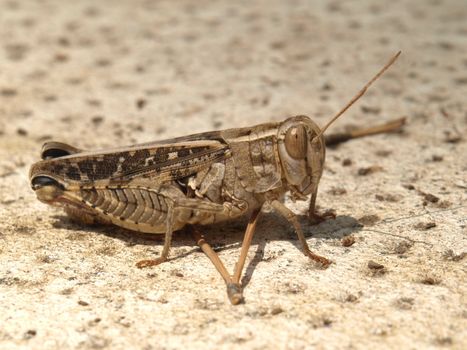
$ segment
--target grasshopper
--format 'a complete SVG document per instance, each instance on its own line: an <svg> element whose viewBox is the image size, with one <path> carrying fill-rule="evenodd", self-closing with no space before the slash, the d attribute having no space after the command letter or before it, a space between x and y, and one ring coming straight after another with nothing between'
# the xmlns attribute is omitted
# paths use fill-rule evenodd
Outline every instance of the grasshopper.
<svg viewBox="0 0 467 350"><path fill-rule="evenodd" d="M39 200L47 204L62 207L69 216L84 223L100 223L116 225L130 230L166 235L160 257L152 260L144 260L137 263L139 268L160 264L168 259L173 232L181 229L186 225L206 225L247 216L249 217L239 259L231 276L222 262L198 230L193 231L198 244L214 264L226 283L228 296L232 304L238 304L244 299L240 279L261 209L268 204L293 225L305 255L325 267L329 266L331 261L312 252L309 248L297 217L282 201L287 192L295 200L307 200L310 195L308 215L311 220L321 219L315 209L318 186L323 170L325 155L324 131L366 92L367 88L389 68L399 56L399 51L364 87L353 99L322 128L306 116L296 116L277 123L267 123L249 127L201 133L167 140L99 151L85 151L61 142L49 142L44 144L41 155L42 160L32 165L30 172L31 185ZM367 133L382 132L378 128Z"/></svg>

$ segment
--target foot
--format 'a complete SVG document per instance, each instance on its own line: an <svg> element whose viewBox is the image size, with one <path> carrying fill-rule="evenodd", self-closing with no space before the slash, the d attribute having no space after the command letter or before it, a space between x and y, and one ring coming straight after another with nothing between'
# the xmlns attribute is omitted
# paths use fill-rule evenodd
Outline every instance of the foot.
<svg viewBox="0 0 467 350"><path fill-rule="evenodd" d="M315 211L309 215L309 219L312 224L318 224L329 219L334 219L336 218L336 214L335 210L331 209L329 209L321 213L319 213Z"/></svg>
<svg viewBox="0 0 467 350"><path fill-rule="evenodd" d="M142 260L137 263L136 264L137 267L141 269L144 268L158 265L166 261L167 261L167 259L161 258L156 258L158 259Z"/></svg>
<svg viewBox="0 0 467 350"><path fill-rule="evenodd" d="M241 285L236 283L227 283L227 293L230 301L232 305L237 305L243 302L243 298L242 289Z"/></svg>
<svg viewBox="0 0 467 350"><path fill-rule="evenodd" d="M324 257L318 255L310 251L309 251L304 254L314 261L320 265L325 269L329 267L332 263L332 261Z"/></svg>

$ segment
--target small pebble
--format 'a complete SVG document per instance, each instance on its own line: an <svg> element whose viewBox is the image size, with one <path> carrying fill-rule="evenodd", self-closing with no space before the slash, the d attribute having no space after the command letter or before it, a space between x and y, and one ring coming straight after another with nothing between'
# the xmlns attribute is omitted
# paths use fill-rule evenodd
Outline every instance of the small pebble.
<svg viewBox="0 0 467 350"><path fill-rule="evenodd" d="M420 281L422 284L429 285L436 285L440 284L440 280L436 278L430 276L426 276Z"/></svg>
<svg viewBox="0 0 467 350"><path fill-rule="evenodd" d="M28 330L24 333L23 338L24 339L30 339L36 336L37 335L37 331L33 329L29 329L31 330Z"/></svg>
<svg viewBox="0 0 467 350"><path fill-rule="evenodd" d="M146 106L146 100L144 99L137 99L136 103L136 107L141 110L142 109Z"/></svg>
<svg viewBox="0 0 467 350"><path fill-rule="evenodd" d="M346 247L350 247L351 246L356 242L355 237L350 235L350 236L343 237L341 241L342 246Z"/></svg>
<svg viewBox="0 0 467 350"><path fill-rule="evenodd" d="M26 130L22 128L18 128L16 131L18 135L23 136L27 136L28 134L27 130Z"/></svg>
<svg viewBox="0 0 467 350"><path fill-rule="evenodd" d="M380 166L375 165L370 167L362 168L358 169L358 175L363 176L364 176L375 173L376 172L382 171L384 169Z"/></svg>
<svg viewBox="0 0 467 350"><path fill-rule="evenodd" d="M413 226L418 230L428 230L432 228L436 227L436 223L434 222L420 222Z"/></svg>
<svg viewBox="0 0 467 350"><path fill-rule="evenodd" d="M0 95L4 96L5 97L12 97L17 95L17 91L15 89L5 88L0 90Z"/></svg>
<svg viewBox="0 0 467 350"><path fill-rule="evenodd" d="M348 302L356 302L358 299L359 298L355 295L351 293L350 293L346 296L345 301Z"/></svg>
<svg viewBox="0 0 467 350"><path fill-rule="evenodd" d="M381 110L381 108L376 106L367 106L363 105L360 107L363 113L365 113L378 114Z"/></svg>
<svg viewBox="0 0 467 350"><path fill-rule="evenodd" d="M380 270L384 269L384 265L378 263L372 260L371 259L368 263L368 268L374 270Z"/></svg>
<svg viewBox="0 0 467 350"><path fill-rule="evenodd" d="M439 201L439 197L436 196L428 193L425 193L424 195L424 199L429 202L433 203L437 203Z"/></svg>
<svg viewBox="0 0 467 350"><path fill-rule="evenodd" d="M409 241L404 240L404 241L398 243L394 248L394 253L397 254L401 255L407 252L413 245L413 243Z"/></svg>
<svg viewBox="0 0 467 350"><path fill-rule="evenodd" d="M97 115L99 116L93 116L91 120L93 124L97 126L98 125L100 125L104 120L104 118L105 117Z"/></svg>
<svg viewBox="0 0 467 350"><path fill-rule="evenodd" d="M271 315L276 315L281 313L285 311L280 307L273 307L271 310Z"/></svg>

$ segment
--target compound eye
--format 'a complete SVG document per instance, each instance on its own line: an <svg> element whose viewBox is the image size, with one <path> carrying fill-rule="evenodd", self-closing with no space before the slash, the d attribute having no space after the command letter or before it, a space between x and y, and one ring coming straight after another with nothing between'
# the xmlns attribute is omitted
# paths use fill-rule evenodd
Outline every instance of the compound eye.
<svg viewBox="0 0 467 350"><path fill-rule="evenodd" d="M306 128L302 125L298 125L288 129L285 136L285 143L286 149L288 153L292 158L297 159L305 159L307 152L307 142L308 144Z"/></svg>
<svg viewBox="0 0 467 350"><path fill-rule="evenodd" d="M63 186L60 184L54 179L47 176L37 176L32 179L31 183L34 190L47 186L52 186L63 189Z"/></svg>

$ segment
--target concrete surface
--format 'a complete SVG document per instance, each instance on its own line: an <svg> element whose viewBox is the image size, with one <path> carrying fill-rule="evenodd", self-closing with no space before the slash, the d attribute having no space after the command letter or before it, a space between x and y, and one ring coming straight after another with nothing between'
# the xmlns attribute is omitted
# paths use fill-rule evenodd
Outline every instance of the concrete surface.
<svg viewBox="0 0 467 350"><path fill-rule="evenodd" d="M235 348L256 349L467 348L466 251L467 4L464 0L401 1L224 1L31 1L7 0L0 3L0 349L118 349ZM108 227L83 227L72 222L61 212L38 202L27 181L28 166L39 159L41 143L52 138L90 149L143 142L214 129L245 126L306 113L322 125L399 49L404 52L399 61L331 130L370 125L406 115L408 124L403 133L360 139L329 150L317 204L323 209L335 209L337 218L312 227L302 218L311 248L335 261L328 270L320 270L302 255L291 227L274 213L263 215L247 263L245 304L233 308L228 302L223 281L186 232L177 233L169 262L153 269L137 270L135 262L159 255L162 243L159 238ZM206 228L210 240L230 269L236 260L245 222ZM306 203L287 203L297 213L305 213Z"/></svg>

